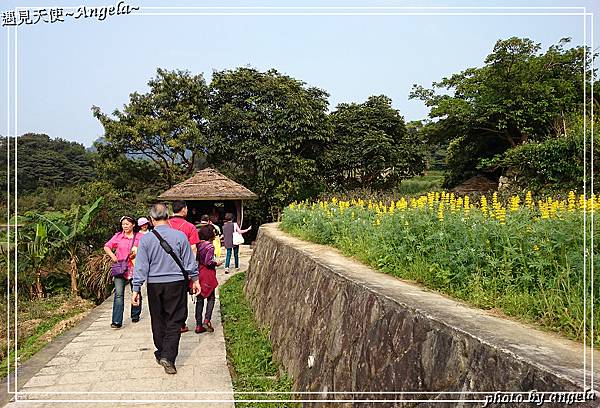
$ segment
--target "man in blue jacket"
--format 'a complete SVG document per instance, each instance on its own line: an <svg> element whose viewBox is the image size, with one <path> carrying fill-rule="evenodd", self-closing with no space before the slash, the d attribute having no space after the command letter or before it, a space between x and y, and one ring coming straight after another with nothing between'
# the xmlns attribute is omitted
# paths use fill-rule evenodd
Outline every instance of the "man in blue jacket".
<svg viewBox="0 0 600 408"><path fill-rule="evenodd" d="M181 269L171 255L162 247L158 238L154 233L148 233L143 236L138 246L133 281L132 304L137 306L141 286L147 281L148 300L154 344L156 348L155 354L157 362L164 367L165 372L169 374L176 374L175 360L177 356L181 333L180 329L185 321L187 306L187 296L188 290L187 283ZM196 261L187 238L183 233L170 227L168 223L169 216L167 207L163 204L154 204L149 211L155 229L171 247L189 276L193 283L192 290L195 294L200 292L201 288L198 279L198 271Z"/></svg>

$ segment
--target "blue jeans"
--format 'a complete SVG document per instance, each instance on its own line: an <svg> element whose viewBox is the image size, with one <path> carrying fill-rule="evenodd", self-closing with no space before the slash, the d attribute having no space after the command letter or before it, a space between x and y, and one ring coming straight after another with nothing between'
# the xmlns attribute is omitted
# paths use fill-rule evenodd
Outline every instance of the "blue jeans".
<svg viewBox="0 0 600 408"><path fill-rule="evenodd" d="M124 278L119 277L115 277L114 280L115 288L115 292L113 304L112 315L112 323L114 324L121 325L123 320L124 306L124 293L126 284L129 283L131 290L132 288L132 281ZM142 307L142 298L140 293L140 306L131 306L131 319L139 319L141 313Z"/></svg>
<svg viewBox="0 0 600 408"><path fill-rule="evenodd" d="M230 264L232 249L233 249L234 258L235 264L235 268L239 268L239 245L237 245L232 248L226 248L226 253L225 268L229 268Z"/></svg>

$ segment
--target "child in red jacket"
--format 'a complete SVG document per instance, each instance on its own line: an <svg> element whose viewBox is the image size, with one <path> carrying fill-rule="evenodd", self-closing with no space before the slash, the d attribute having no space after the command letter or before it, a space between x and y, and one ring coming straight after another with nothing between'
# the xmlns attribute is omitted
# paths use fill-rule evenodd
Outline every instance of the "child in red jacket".
<svg viewBox="0 0 600 408"><path fill-rule="evenodd" d="M215 302L215 291L218 285L216 274L216 267L223 263L215 260L214 252L215 250L212 242L215 236L213 228L209 226L205 226L200 229L199 233L200 243L198 244L197 257L199 268L199 277L201 288L201 292L197 296L195 311L196 326L195 333L214 332L211 322L212 313ZM206 313L203 321L202 317L205 298L207 301Z"/></svg>

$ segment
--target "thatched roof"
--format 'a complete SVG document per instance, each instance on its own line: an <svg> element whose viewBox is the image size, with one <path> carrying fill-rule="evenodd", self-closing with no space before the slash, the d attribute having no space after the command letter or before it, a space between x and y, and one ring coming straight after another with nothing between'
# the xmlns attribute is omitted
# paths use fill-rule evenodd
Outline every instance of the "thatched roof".
<svg viewBox="0 0 600 408"><path fill-rule="evenodd" d="M250 200L258 198L255 194L243 186L235 182L213 169L209 168L197 172L190 178L174 186L160 195L158 199L167 200Z"/></svg>

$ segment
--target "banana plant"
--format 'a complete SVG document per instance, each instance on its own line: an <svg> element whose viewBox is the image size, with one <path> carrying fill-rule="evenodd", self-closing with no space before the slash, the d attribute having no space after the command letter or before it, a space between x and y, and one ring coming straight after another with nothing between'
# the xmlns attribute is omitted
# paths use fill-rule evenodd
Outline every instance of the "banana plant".
<svg viewBox="0 0 600 408"><path fill-rule="evenodd" d="M35 275L34 293L36 297L42 297L44 293L43 287L41 283L41 268L45 259L49 252L50 248L48 244L48 237L46 225L42 222L38 221L35 226L35 234L30 242L27 243L27 250L30 266Z"/></svg>
<svg viewBox="0 0 600 408"><path fill-rule="evenodd" d="M79 294L77 282L79 273L78 264L77 250L80 244L79 239L81 235L89 226L95 218L100 210L103 199L101 196L92 204L87 209L84 214L80 216L81 207L79 206L75 209L75 213L73 218L69 220L60 220L52 219L46 215L42 214L33 214L33 217L51 229L58 233L58 237L55 241L50 241L50 246L54 252L66 251L69 256L70 260L71 296L78 296Z"/></svg>

